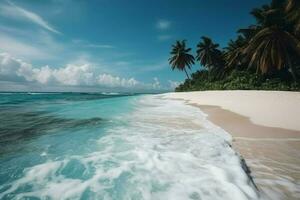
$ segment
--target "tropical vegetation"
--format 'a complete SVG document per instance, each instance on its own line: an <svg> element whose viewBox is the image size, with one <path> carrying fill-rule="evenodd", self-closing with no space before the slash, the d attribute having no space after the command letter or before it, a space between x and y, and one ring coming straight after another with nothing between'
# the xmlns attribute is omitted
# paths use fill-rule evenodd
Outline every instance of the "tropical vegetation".
<svg viewBox="0 0 300 200"><path fill-rule="evenodd" d="M256 19L256 24L238 30L237 38L229 41L227 47L222 48L210 38L205 36L201 37L201 41L197 45L195 58L191 53L191 48L186 47L186 40L178 41L172 46L171 57L169 60L172 70L177 69L185 72L187 79L175 89L178 91L203 90L257 89L258 90L290 90L299 91L300 89L300 2L299 0L274 0L269 4L252 10L251 15ZM189 77L188 71L196 62L200 63L199 69Z"/></svg>
<svg viewBox="0 0 300 200"><path fill-rule="evenodd" d="M177 69L185 72L188 80L190 80L190 78L187 72L187 70L186 68L190 69L192 67L190 66L194 64L194 56L188 53L191 51L191 48L186 48L186 44L185 40L181 41L177 41L176 44L172 46L172 49L171 53L172 57L169 60L172 70Z"/></svg>

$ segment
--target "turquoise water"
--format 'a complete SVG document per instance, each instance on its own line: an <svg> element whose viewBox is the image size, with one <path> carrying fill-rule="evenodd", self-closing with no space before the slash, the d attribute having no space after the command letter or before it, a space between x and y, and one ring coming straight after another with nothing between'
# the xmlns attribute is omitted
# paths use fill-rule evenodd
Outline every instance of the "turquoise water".
<svg viewBox="0 0 300 200"><path fill-rule="evenodd" d="M230 147L231 138L226 132L207 121L205 115L200 111L179 101L167 100L155 95L85 94L73 93L1 93L0 101L0 199L154 199L258 199L255 188L242 168L239 156Z"/></svg>

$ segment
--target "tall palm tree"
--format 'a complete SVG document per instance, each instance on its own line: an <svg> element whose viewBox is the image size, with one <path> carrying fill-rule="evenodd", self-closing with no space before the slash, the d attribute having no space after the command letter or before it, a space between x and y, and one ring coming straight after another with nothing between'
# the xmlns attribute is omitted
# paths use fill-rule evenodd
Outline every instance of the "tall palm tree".
<svg viewBox="0 0 300 200"><path fill-rule="evenodd" d="M291 34L275 26L271 27L267 27L263 29L258 33L251 39L249 44L243 52L250 58L249 67L256 67L256 71L259 72L259 71L263 74L273 70L279 70L286 67L290 70L295 81L296 81L297 77L297 73L292 63L294 54L299 60L300 56L300 45L299 41Z"/></svg>
<svg viewBox="0 0 300 200"><path fill-rule="evenodd" d="M260 27L256 34L249 42L248 46L243 50L249 60L249 68L256 67L256 71L264 74L270 71L279 70L283 68L288 68L290 71L295 81L297 80L297 73L295 67L293 63L295 59L299 61L300 55L300 43L298 39L290 32L289 26L285 19L284 9L282 5L282 1L273 0L270 6L266 6L260 9L261 15L257 15L259 20Z"/></svg>
<svg viewBox="0 0 300 200"><path fill-rule="evenodd" d="M186 48L186 41L184 40L180 41L176 41L176 42L173 46L172 44L172 48L171 53L170 51L171 56L169 59L169 63L171 66L172 70L177 69L181 71L184 71L188 79L190 79L190 78L187 72L186 68L191 68L191 64L192 66L194 63L194 56L189 53L191 50L191 48Z"/></svg>
<svg viewBox="0 0 300 200"><path fill-rule="evenodd" d="M198 62L199 61L202 66L204 66L210 70L215 67L218 67L221 62L222 56L222 52L218 49L219 45L219 44L212 43L214 42L209 38L204 36L200 38L203 40L197 44L197 54L196 58Z"/></svg>

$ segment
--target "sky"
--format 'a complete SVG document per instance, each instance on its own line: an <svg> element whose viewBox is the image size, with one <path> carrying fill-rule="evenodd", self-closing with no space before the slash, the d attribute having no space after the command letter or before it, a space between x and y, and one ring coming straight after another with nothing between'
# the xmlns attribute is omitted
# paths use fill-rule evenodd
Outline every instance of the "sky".
<svg viewBox="0 0 300 200"><path fill-rule="evenodd" d="M224 48L228 41L236 37L236 31L255 22L249 13L253 8L269 2L265 0L159 0L39 0L0 0L0 91L60 91L103 92L155 92L172 90L185 79L185 73L178 71L172 71L168 63L171 46L176 40L186 39L188 46L192 48L192 53L195 54L197 44L202 36L210 37ZM200 69L200 64L196 63L190 73Z"/></svg>

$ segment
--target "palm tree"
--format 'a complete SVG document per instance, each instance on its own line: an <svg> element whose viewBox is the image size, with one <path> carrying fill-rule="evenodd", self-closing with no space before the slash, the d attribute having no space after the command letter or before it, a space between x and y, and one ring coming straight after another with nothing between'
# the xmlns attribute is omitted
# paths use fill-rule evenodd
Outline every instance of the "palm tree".
<svg viewBox="0 0 300 200"><path fill-rule="evenodd" d="M291 33L289 28L289 24L287 24L283 10L282 3L276 3L277 1L273 0L271 6L266 6L260 10L261 14L256 14L256 19L259 15L258 22L261 26L255 35L249 42L248 46L243 51L246 55L249 60L248 68L256 67L256 71L265 74L271 71L278 70L285 68L289 69L295 81L297 80L297 73L294 64L294 59L299 60L300 56L300 43L298 39Z"/></svg>
<svg viewBox="0 0 300 200"><path fill-rule="evenodd" d="M292 62L293 54L300 59L300 45L299 41L291 34L275 26L271 27L267 27L263 29L258 33L251 39L249 44L243 52L248 56L250 60L249 64L249 68L255 66L257 72L261 71L262 75L266 73L273 70L279 70L286 67L290 70L295 81L296 81L297 77L296 71Z"/></svg>
<svg viewBox="0 0 300 200"><path fill-rule="evenodd" d="M226 51L224 55L225 60L227 69L228 68L233 68L233 67L237 68L241 66L243 61L243 51L246 41L246 40L243 36L239 35L237 39L235 41L231 40L229 41L228 45L225 49Z"/></svg>
<svg viewBox="0 0 300 200"><path fill-rule="evenodd" d="M247 28L244 28L240 29L236 32L240 34L239 36L243 37L245 41L245 42L249 42L252 37L254 37L254 36L261 28L260 26L256 25L252 25L248 26Z"/></svg>
<svg viewBox="0 0 300 200"><path fill-rule="evenodd" d="M186 48L186 41L184 40L180 41L176 41L176 44L172 45L171 56L169 59L169 63L171 66L172 70L177 69L185 72L188 79L190 79L190 78L186 70L186 68L191 68L191 64L192 66L194 63L194 56L188 53L191 51L191 48Z"/></svg>
<svg viewBox="0 0 300 200"><path fill-rule="evenodd" d="M201 36L202 41L198 43L197 48L197 54L196 58L198 62L199 61L201 65L206 67L210 70L215 67L217 67L220 65L222 58L222 52L218 49L217 49L219 46L219 44L217 44L213 43L211 39L207 37L203 36L202 38Z"/></svg>
<svg viewBox="0 0 300 200"><path fill-rule="evenodd" d="M285 22L284 12L285 2L284 0L272 0L270 4L271 5L264 5L260 8L254 8L250 13L253 15L257 22L258 26L258 27L271 26L269 25L280 24L284 24Z"/></svg>
<svg viewBox="0 0 300 200"><path fill-rule="evenodd" d="M287 0L287 3L285 9L286 16L288 21L292 23L294 27L294 32L297 37L298 35L298 39L300 39L300 1L298 0Z"/></svg>

